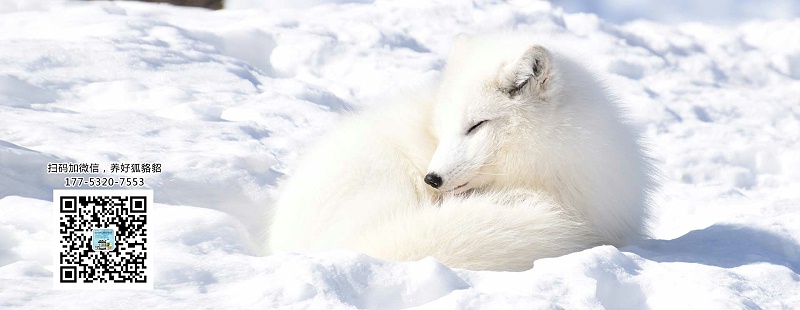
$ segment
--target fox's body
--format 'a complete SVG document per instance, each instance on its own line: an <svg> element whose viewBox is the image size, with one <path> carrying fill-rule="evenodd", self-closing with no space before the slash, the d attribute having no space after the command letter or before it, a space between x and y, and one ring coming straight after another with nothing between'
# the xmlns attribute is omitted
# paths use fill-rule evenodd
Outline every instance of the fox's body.
<svg viewBox="0 0 800 310"><path fill-rule="evenodd" d="M510 35L458 41L436 90L431 96L421 95L391 106L351 116L310 151L288 181L275 213L270 245L273 251L291 250L300 251L347 248L390 260L417 260L431 255L451 267L487 270L522 270L530 268L535 259L565 254L600 244L622 245L646 235L647 193L653 188L652 169L638 142L638 136L625 124L618 106L595 75L569 56L574 45L559 39L528 41Z"/></svg>

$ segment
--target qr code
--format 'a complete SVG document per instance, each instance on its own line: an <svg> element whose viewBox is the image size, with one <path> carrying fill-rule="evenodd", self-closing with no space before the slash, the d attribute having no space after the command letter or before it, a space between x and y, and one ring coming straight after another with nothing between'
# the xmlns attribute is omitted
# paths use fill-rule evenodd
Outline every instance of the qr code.
<svg viewBox="0 0 800 310"><path fill-rule="evenodd" d="M151 267L147 244L149 236L148 225L148 210L152 203L152 190L54 190L54 203L57 232L56 234L57 246L54 275L54 288L59 289L152 289Z"/></svg>

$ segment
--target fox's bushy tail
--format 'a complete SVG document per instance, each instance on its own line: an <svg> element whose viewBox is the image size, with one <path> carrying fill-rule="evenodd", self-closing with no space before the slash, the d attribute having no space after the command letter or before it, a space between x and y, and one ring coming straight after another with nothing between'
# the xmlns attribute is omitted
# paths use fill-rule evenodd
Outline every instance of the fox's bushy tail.
<svg viewBox="0 0 800 310"><path fill-rule="evenodd" d="M518 191L472 195L468 198L460 197L446 198L439 206L425 206L396 213L364 231L352 245L354 249L375 257L399 261L412 261L431 256L449 267L476 270L493 270L516 271L530 269L536 259L561 255L601 244L601 239L589 225L554 202L534 193Z"/></svg>

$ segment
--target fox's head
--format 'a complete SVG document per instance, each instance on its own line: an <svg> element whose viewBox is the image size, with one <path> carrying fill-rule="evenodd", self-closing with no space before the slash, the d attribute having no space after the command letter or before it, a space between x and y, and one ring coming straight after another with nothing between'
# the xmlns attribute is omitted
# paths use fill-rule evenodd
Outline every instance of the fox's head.
<svg viewBox="0 0 800 310"><path fill-rule="evenodd" d="M508 167L522 167L519 156L512 156L519 144L534 140L537 130L546 127L540 124L544 115L555 107L547 102L554 93L551 89L555 79L552 57L549 51L539 45L528 45L513 47L499 46L472 41L468 42L458 42L444 72L433 114L433 131L439 142L424 178L425 183L443 192L458 193L490 185L506 174L515 172Z"/></svg>

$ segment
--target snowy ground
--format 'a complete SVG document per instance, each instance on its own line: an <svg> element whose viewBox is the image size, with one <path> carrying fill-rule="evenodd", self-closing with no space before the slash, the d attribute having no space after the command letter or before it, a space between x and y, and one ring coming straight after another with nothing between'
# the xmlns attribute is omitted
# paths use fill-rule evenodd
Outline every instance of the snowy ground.
<svg viewBox="0 0 800 310"><path fill-rule="evenodd" d="M525 1L386 1L330 4L252 8L254 1L235 0L242 8L214 12L151 4L0 0L0 308L104 308L109 305L136 308L402 308L636 308L800 308L800 31L800 19L750 22L735 26L712 26L696 23L670 25L639 21L617 26L588 13L568 14L545 3ZM382 95L438 74L452 38L457 34L505 30L562 31L592 42L649 141L665 175L665 185L657 196L655 239L620 249L604 246L556 258L539 260L531 271L516 273L451 270L431 259L408 263L385 262L347 251L307 255L285 254L258 256L268 208L278 193L276 186L303 146L314 140L343 110L382 103ZM162 162L164 173L146 176L158 204L152 211L155 289L151 291L52 291L51 227L51 190L62 187L64 177L44 174L47 162L111 163L116 162Z"/></svg>

